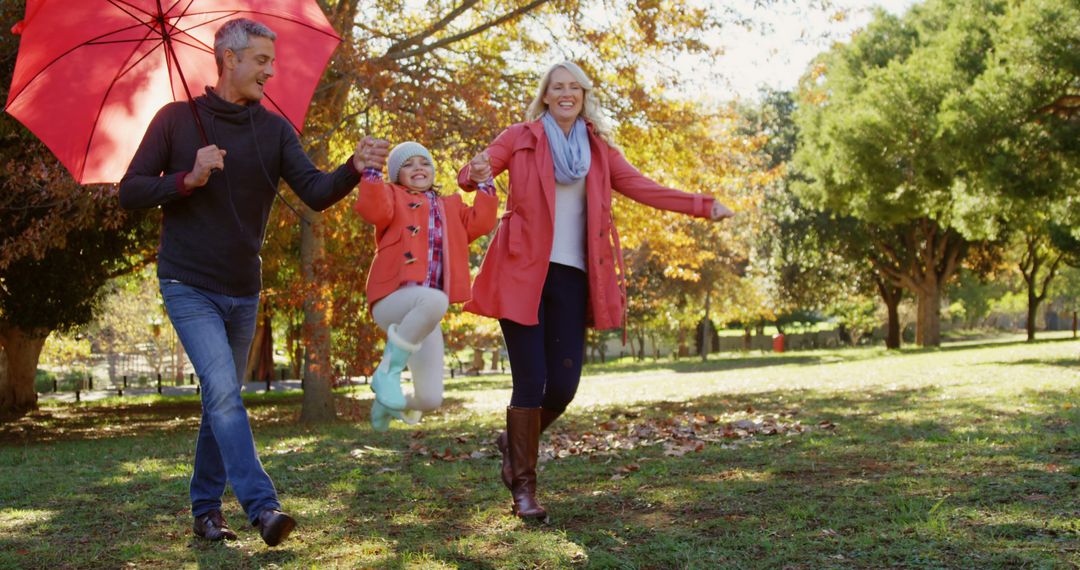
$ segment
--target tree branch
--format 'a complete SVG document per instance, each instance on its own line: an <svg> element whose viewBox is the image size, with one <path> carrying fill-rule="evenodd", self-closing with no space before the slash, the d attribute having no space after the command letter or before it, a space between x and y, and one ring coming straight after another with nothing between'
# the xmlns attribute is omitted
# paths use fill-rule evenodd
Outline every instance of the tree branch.
<svg viewBox="0 0 1080 570"><path fill-rule="evenodd" d="M510 12L494 20L485 23L472 29L442 39L438 41L395 53L389 50L382 56L374 60L378 62L394 61L418 56L468 38L521 16L550 1L551 0L533 0L533 1Z"/></svg>
<svg viewBox="0 0 1080 570"><path fill-rule="evenodd" d="M444 29L454 20L479 2L479 0L465 0L464 2L452 10L444 17L419 33L398 42L388 48L383 57L394 59L398 59L395 55L405 52L407 48L421 44L425 40L440 31Z"/></svg>

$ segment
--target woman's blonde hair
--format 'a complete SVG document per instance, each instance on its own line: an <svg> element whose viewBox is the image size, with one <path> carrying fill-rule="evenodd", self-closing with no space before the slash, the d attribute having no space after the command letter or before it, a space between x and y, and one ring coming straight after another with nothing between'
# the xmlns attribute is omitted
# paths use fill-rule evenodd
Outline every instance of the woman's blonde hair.
<svg viewBox="0 0 1080 570"><path fill-rule="evenodd" d="M562 68L569 72L584 90L583 103L581 117L592 124L595 132L609 145L615 146L612 130L603 115L594 90L593 83L578 65L570 61L563 61L550 67L540 80L536 94L526 109L525 116L525 121L534 121L543 115L547 110L547 106L543 100L550 83L553 72L557 69Z"/></svg>

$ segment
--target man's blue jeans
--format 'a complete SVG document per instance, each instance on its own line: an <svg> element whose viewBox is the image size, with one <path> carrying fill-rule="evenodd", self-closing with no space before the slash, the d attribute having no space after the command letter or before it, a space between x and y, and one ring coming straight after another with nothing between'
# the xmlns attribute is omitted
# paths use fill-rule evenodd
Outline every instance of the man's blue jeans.
<svg viewBox="0 0 1080 570"><path fill-rule="evenodd" d="M193 475L190 484L192 514L197 517L220 507L227 480L252 524L265 508L281 509L276 490L258 458L247 413L241 397L241 381L255 330L259 299L258 295L246 297L229 297L169 279L160 279L160 286L167 313L193 365L201 384L202 418L196 445Z"/></svg>

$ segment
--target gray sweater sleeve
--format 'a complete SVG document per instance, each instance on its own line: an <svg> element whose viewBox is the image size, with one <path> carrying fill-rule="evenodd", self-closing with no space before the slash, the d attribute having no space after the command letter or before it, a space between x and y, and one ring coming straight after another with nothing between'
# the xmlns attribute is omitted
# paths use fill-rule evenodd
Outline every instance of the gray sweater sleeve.
<svg viewBox="0 0 1080 570"><path fill-rule="evenodd" d="M325 210L349 194L360 181L360 175L349 160L331 172L322 172L312 162L303 149L292 127L285 127L283 137L281 175L301 200L315 211Z"/></svg>
<svg viewBox="0 0 1080 570"><path fill-rule="evenodd" d="M170 161L172 122L173 116L169 107L164 107L159 111L150 124L119 186L119 201L122 208L129 209L139 209L155 207L183 197L191 193L182 193L177 185L177 173L166 173Z"/></svg>

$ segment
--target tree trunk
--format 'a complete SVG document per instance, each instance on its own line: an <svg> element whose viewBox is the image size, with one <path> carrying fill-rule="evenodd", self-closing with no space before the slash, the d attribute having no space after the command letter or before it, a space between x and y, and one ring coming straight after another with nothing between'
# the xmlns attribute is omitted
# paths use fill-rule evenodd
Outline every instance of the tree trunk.
<svg viewBox="0 0 1080 570"><path fill-rule="evenodd" d="M298 326L289 318L289 327L286 334L286 348L290 361L290 367L289 374L291 379L299 379L303 377L301 368L304 358L303 344L300 339L302 327Z"/></svg>
<svg viewBox="0 0 1080 570"><path fill-rule="evenodd" d="M1035 338L1038 307L1046 297L1049 285L1054 278L1063 257L1059 252L1051 263L1050 259L1053 255L1045 235L1030 230L1025 239L1026 251L1018 265L1027 286L1027 294L1028 298L1026 332L1028 342L1033 342ZM1039 273L1041 269L1048 261L1050 264L1042 280L1040 293Z"/></svg>
<svg viewBox="0 0 1080 570"><path fill-rule="evenodd" d="M893 302L887 302L887 325L886 348L892 350L897 350L901 348L902 340L899 315L898 310L899 300L899 296Z"/></svg>
<svg viewBox="0 0 1080 570"><path fill-rule="evenodd" d="M941 342L940 327L941 288L932 286L917 292L917 310L918 320L916 324L916 343L921 347L940 346Z"/></svg>
<svg viewBox="0 0 1080 570"><path fill-rule="evenodd" d="M1036 323L1038 308L1040 304L1041 300L1034 292L1029 290L1028 297L1026 331L1027 335L1026 342L1032 342L1036 340Z"/></svg>
<svg viewBox="0 0 1080 570"><path fill-rule="evenodd" d="M953 275L968 246L967 242L956 230L940 227L935 220L923 218L897 228L887 228L874 237L875 253L870 257L876 268L890 280L916 293L918 306L916 329L916 341L919 346L939 346L941 341L940 332L940 305L943 287Z"/></svg>
<svg viewBox="0 0 1080 570"><path fill-rule="evenodd" d="M323 216L300 203L299 210L305 221L301 220L301 259L303 283L308 294L304 301L304 325L301 331L305 353L303 374L304 394L301 416L302 422L320 422L332 420L336 415L331 388L332 376L328 312L332 301L326 298L316 280L316 269L325 252L323 225ZM349 66L351 59L347 46L343 46L343 50L335 57L316 92L311 105L315 115L322 115L326 125L338 122L343 115L352 83L344 81L333 81L341 75L340 67ZM358 0L350 0L336 3L320 2L321 7L337 31L346 37L357 16ZM321 139L309 151L314 164L324 169L329 168L329 139ZM309 115L309 122L319 120Z"/></svg>
<svg viewBox="0 0 1080 570"><path fill-rule="evenodd" d="M273 354L272 319L268 309L264 306L260 311L261 315L257 324L256 330L245 371L245 380L262 381L273 380L274 373Z"/></svg>
<svg viewBox="0 0 1080 570"><path fill-rule="evenodd" d="M313 286L305 288L310 292L304 301L304 321L302 335L305 354L303 376L304 387L302 408L300 420L306 423L326 422L336 418L331 385L333 378L330 357L330 336L327 321L328 300L320 287ZM306 284L313 285L317 283L316 273L318 265L325 253L322 215L300 203L300 211L305 221L301 221L301 260L303 280Z"/></svg>
<svg viewBox="0 0 1080 570"><path fill-rule="evenodd" d="M37 395L34 384L37 366L42 348L51 331L41 328L25 331L15 326L0 326L0 352L3 356L0 360L0 417L19 417L32 410L37 409Z"/></svg>
<svg viewBox="0 0 1080 570"><path fill-rule="evenodd" d="M706 361L710 351L709 342L711 341L709 327L710 317L709 317L711 305L711 291L707 289L706 293L704 311L704 317L701 323L701 328L699 350L702 361Z"/></svg>
<svg viewBox="0 0 1080 570"><path fill-rule="evenodd" d="M887 278L879 276L875 280L880 295L887 308L886 341L886 348L892 350L898 350L901 346L901 337L900 322L898 310L898 305L902 299L903 289L888 282Z"/></svg>
<svg viewBox="0 0 1080 570"><path fill-rule="evenodd" d="M182 385L184 380L185 358L185 352L181 343L178 338L174 344L175 356L175 373L174 380L177 385Z"/></svg>
<svg viewBox="0 0 1080 570"><path fill-rule="evenodd" d="M468 373L478 375L482 373L484 367L483 348L478 346L473 351L473 358L471 367Z"/></svg>

